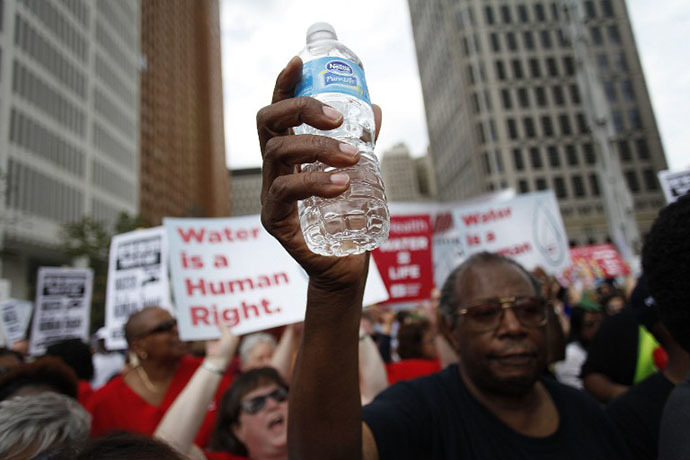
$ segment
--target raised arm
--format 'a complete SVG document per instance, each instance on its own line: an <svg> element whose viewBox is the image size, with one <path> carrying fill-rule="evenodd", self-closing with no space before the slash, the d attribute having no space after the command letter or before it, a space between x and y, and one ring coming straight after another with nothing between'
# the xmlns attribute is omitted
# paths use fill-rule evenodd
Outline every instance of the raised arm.
<svg viewBox="0 0 690 460"><path fill-rule="evenodd" d="M221 326L222 334L220 340L207 343L207 355L202 364L196 371L182 392L176 399L163 418L155 431L154 436L164 441L181 453L191 458L204 458L200 451L193 444L196 435L202 423L208 407L216 392L229 362L234 355L240 340L225 327Z"/></svg>
<svg viewBox="0 0 690 460"><path fill-rule="evenodd" d="M376 396L388 386L388 381L384 362L376 344L368 334L360 328L359 335L359 360L361 401L363 406L372 401Z"/></svg>
<svg viewBox="0 0 690 460"><path fill-rule="evenodd" d="M275 368L287 383L291 383L293 366L293 361L294 355L298 348L301 334L302 325L299 323L289 325L286 327L278 343L271 360L271 366Z"/></svg>
<svg viewBox="0 0 690 460"><path fill-rule="evenodd" d="M294 57L278 77L271 105L260 110L257 116L257 126L263 159L262 210L262 224L309 275L306 316L300 349L290 391L288 437L289 454L291 459L356 459L362 457L361 407L358 380L358 331L368 264L368 254L339 258L316 255L308 249L301 233L296 201L312 196L335 197L349 188L349 176L342 174L323 172L299 172L299 164L317 161L336 167L350 166L358 161L359 155L336 140L321 136L305 135L291 136L291 128L307 123L321 130L330 130L340 125L344 119L340 113L312 98L293 98L294 87L301 78L301 61ZM380 123L380 108L374 107L378 127Z"/></svg>

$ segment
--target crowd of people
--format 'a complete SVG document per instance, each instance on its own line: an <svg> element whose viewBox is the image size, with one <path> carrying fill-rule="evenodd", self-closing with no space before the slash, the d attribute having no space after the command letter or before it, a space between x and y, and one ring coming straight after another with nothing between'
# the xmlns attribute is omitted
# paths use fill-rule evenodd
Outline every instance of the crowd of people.
<svg viewBox="0 0 690 460"><path fill-rule="evenodd" d="M263 163L262 223L309 275L305 322L239 337L220 324L220 339L199 344L181 342L174 316L164 308L148 307L132 315L124 326L128 353L107 352L98 333L92 346L75 339L51 345L43 356L30 360L18 350L0 350L0 458L87 459L208 459L212 460L349 459L690 459L690 446L683 438L690 426L690 194L663 209L645 239L642 258L643 276L636 280L604 279L590 290L564 286L540 269L529 271L514 260L492 253L475 253L453 270L441 287L417 307L400 310L378 305L361 309L368 264L367 253L335 259L310 253L300 232L296 201L313 195L334 197L348 188L348 179L335 172L299 172L298 164L316 159L336 168L355 163L358 157L341 152L335 139L290 135L290 129L304 122L325 130L338 126L343 119L312 98L291 98L300 74L300 61L294 58L278 77L271 105L258 112L257 121ZM381 126L381 111L375 107L377 127Z"/></svg>

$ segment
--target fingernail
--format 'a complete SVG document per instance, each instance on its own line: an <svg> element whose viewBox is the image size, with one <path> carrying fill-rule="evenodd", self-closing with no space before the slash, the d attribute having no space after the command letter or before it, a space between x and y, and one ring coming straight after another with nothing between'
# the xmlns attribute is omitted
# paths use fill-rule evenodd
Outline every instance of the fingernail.
<svg viewBox="0 0 690 460"><path fill-rule="evenodd" d="M290 60L286 66L286 67L290 67L291 63L292 65L293 63L297 58L298 60L298 56L293 56Z"/></svg>
<svg viewBox="0 0 690 460"><path fill-rule="evenodd" d="M341 173L338 173L330 175L330 180L332 184L339 185L344 185L348 183L349 181L349 177L347 174Z"/></svg>
<svg viewBox="0 0 690 460"><path fill-rule="evenodd" d="M350 144L346 143L339 143L339 148L342 152L353 156L357 154L358 152L358 148Z"/></svg>
<svg viewBox="0 0 690 460"><path fill-rule="evenodd" d="M325 105L321 107L323 112L326 116L334 121L338 121L342 116L342 114L334 108Z"/></svg>

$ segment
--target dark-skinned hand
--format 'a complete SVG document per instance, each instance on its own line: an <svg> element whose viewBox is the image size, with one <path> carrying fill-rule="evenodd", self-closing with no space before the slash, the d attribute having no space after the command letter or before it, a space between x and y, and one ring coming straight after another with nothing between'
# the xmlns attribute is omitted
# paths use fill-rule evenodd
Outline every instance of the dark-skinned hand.
<svg viewBox="0 0 690 460"><path fill-rule="evenodd" d="M296 201L313 196L328 198L336 197L349 188L349 176L336 172L300 172L300 164L318 161L337 168L352 166L358 162L360 156L356 148L329 137L313 135L293 135L292 129L304 123L321 130L334 129L343 123L342 113L311 97L293 97L295 86L301 80L302 62L299 57L294 57L278 76L272 98L272 104L261 109L257 114L257 128L263 161L262 170L263 177L261 198L262 204L261 220L264 227L309 274L311 285L326 289L346 289L365 281L368 267L368 253L343 257L329 257L316 254L309 250L301 231ZM381 109L373 104L377 138L381 123Z"/></svg>

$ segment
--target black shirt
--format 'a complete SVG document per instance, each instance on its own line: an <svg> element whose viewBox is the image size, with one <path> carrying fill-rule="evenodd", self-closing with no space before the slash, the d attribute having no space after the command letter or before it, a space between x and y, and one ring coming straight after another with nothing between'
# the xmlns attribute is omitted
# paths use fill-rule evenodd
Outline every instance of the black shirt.
<svg viewBox="0 0 690 460"><path fill-rule="evenodd" d="M593 399L581 392L549 379L542 381L553 400L560 415L559 427L555 433L545 438L536 438L519 434L506 425L477 401L467 390L460 377L457 365L453 365L440 372L427 377L399 383L382 392L370 405L363 407L363 418L373 433L381 460L464 459L588 459L627 459L625 444L613 425Z"/></svg>
<svg viewBox="0 0 690 460"><path fill-rule="evenodd" d="M626 307L619 313L605 319L589 346L587 358L582 368L581 374L583 378L591 373L599 373L608 377L614 382L621 385L630 386L634 381L637 362L639 335L639 324L633 308Z"/></svg>
<svg viewBox="0 0 690 460"><path fill-rule="evenodd" d="M690 375L687 380L677 385L669 397L662 416L659 445L659 460L669 460L690 459L690 440L688 439L690 432Z"/></svg>
<svg viewBox="0 0 690 460"><path fill-rule="evenodd" d="M665 377L663 373L659 372L632 387L619 397L609 403L605 411L615 423L626 442L632 455L630 459L656 459L661 419L664 406L674 387L673 383Z"/></svg>

